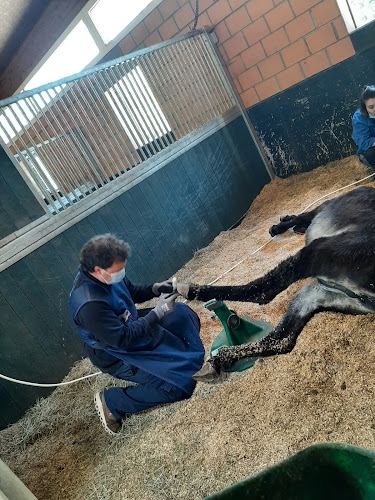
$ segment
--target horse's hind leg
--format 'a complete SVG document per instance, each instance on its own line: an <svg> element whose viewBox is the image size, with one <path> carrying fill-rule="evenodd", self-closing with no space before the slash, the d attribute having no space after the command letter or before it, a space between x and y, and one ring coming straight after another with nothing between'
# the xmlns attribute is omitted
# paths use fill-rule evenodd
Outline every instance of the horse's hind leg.
<svg viewBox="0 0 375 500"><path fill-rule="evenodd" d="M250 357L266 357L290 352L294 347L298 337L305 325L317 312L326 311L332 311L350 314L366 314L370 312L358 299L347 296L344 292L324 288L319 282L307 284L298 292L293 297L285 314L275 329L260 341L253 343L221 348L217 355L207 361L200 371L193 376L196 381L213 382L218 378L221 370L230 369L238 360Z"/></svg>

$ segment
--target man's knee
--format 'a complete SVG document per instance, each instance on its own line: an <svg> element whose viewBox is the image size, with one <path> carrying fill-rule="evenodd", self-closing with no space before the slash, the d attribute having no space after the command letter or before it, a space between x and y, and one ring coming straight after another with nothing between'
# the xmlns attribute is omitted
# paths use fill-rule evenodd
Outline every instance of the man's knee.
<svg viewBox="0 0 375 500"><path fill-rule="evenodd" d="M193 391L189 391L189 393L174 385L167 382L163 382L165 383L158 389L162 390L166 397L170 402L175 402L183 400L188 399L191 397Z"/></svg>

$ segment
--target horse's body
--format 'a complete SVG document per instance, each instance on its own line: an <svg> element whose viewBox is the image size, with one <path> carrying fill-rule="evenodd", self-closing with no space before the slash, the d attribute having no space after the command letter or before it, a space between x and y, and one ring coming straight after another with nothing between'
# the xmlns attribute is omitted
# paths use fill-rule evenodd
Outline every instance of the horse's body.
<svg viewBox="0 0 375 500"><path fill-rule="evenodd" d="M290 352L294 348L298 336L311 317L319 311L333 311L350 314L360 314L375 313L375 188L362 187L324 203L312 211L296 216L287 216L282 218L280 223L271 227L270 232L272 236L279 234L296 225L303 225L306 229L306 244L304 248L284 261L264 276L247 284L238 286L208 286L190 285L188 298L206 301L214 298L219 300L246 301L264 304L269 302L293 282L310 277L316 278L315 282L309 282L294 295L284 316L274 330L262 340L255 343L223 348L193 377L197 380L213 381L223 368L229 368L238 360L247 357L268 356Z"/></svg>

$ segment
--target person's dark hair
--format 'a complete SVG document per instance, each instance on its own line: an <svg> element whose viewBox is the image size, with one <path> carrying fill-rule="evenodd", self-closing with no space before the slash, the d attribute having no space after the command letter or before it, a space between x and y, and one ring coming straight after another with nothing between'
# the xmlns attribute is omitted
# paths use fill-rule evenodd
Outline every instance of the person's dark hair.
<svg viewBox="0 0 375 500"><path fill-rule="evenodd" d="M360 101L360 107L359 107L361 114L367 118L369 118L369 115L366 108L366 101L372 98L375 98L375 85L366 85L363 89Z"/></svg>
<svg viewBox="0 0 375 500"><path fill-rule="evenodd" d="M102 235L97 235L86 242L80 252L80 261L83 271L92 273L97 265L103 269L107 269L117 262L123 262L128 259L131 253L130 246L126 242L109 233Z"/></svg>

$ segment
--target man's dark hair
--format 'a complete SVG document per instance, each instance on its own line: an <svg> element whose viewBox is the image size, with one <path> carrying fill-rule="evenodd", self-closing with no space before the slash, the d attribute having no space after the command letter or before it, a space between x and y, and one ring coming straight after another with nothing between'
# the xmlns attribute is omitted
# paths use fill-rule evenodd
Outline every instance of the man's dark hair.
<svg viewBox="0 0 375 500"><path fill-rule="evenodd" d="M369 118L369 115L366 108L366 101L372 98L375 98L375 85L366 85L363 89L360 101L360 107L359 107L361 114L367 118Z"/></svg>
<svg viewBox="0 0 375 500"><path fill-rule="evenodd" d="M94 236L84 245L80 252L80 261L83 271L92 273L97 265L103 269L107 269L117 262L123 262L129 258L131 253L130 246L126 242L109 233L107 234Z"/></svg>

